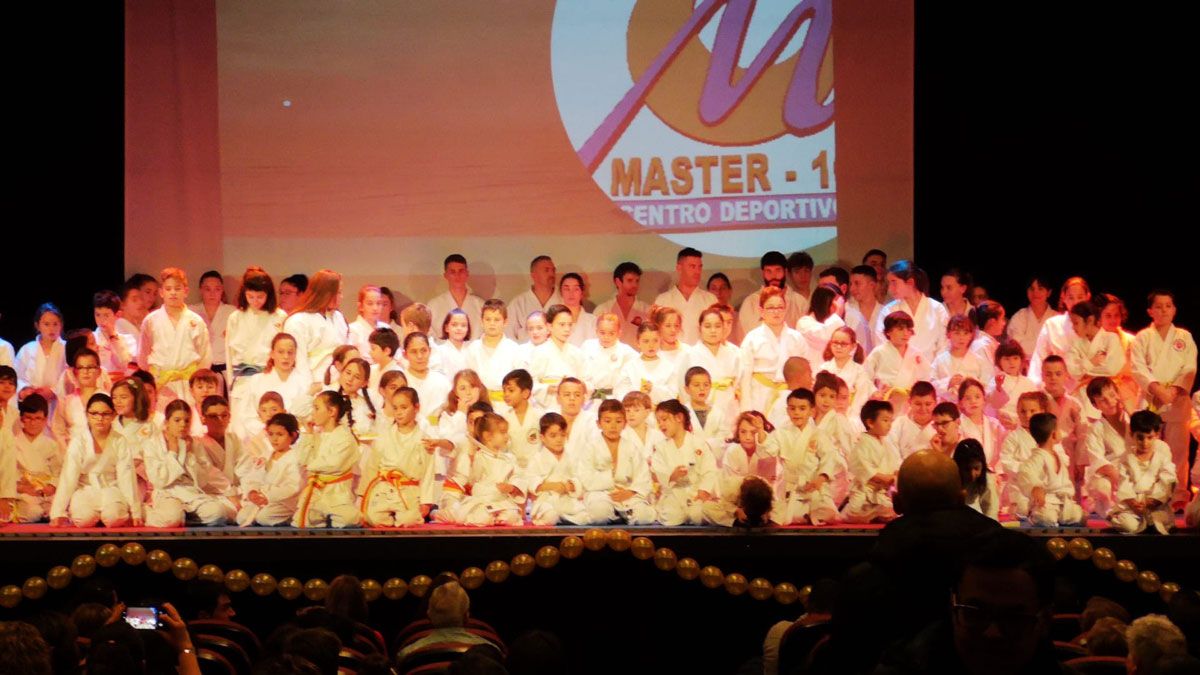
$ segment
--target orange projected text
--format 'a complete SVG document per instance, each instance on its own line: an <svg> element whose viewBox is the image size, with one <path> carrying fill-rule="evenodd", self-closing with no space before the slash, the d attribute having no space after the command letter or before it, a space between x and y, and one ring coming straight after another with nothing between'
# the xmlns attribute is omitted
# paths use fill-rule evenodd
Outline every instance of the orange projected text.
<svg viewBox="0 0 1200 675"><path fill-rule="evenodd" d="M693 157L679 156L666 161L659 157L650 157L645 163L641 157L613 158L611 162L611 180L610 195L616 197L641 196L685 196L698 192L705 195L713 194L715 188L721 194L742 194L771 191L771 185L768 175L768 157L760 152L742 155L702 155Z"/></svg>

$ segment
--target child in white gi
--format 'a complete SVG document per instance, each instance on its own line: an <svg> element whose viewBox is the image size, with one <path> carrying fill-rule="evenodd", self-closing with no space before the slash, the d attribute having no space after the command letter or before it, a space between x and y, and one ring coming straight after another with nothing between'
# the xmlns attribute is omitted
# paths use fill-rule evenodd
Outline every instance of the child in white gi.
<svg viewBox="0 0 1200 675"><path fill-rule="evenodd" d="M121 310L120 299L113 291L99 291L93 297L93 311L96 328L93 332L102 369L111 373L129 374L136 366L138 339L137 335L119 329L118 324Z"/></svg>
<svg viewBox="0 0 1200 675"><path fill-rule="evenodd" d="M700 315L700 341L689 348L685 358L681 359L681 372L686 373L691 367L702 367L708 372L711 379L712 389L711 407L716 408L723 408L728 419L732 419L739 412L735 397L740 387L740 378L743 372L741 349L724 341L725 328L721 310L715 306L702 311Z"/></svg>
<svg viewBox="0 0 1200 675"><path fill-rule="evenodd" d="M279 333L273 338L266 368L262 373L249 377L246 386L235 390L235 398L231 403L234 424L243 437L253 436L263 428L255 422L260 419L257 410L263 396L269 392L275 392L280 396L285 411L296 416L301 422L306 421L311 413L313 381L308 370L298 366L297 340L287 333Z"/></svg>
<svg viewBox="0 0 1200 675"><path fill-rule="evenodd" d="M620 320L616 314L602 314L596 318L596 337L585 341L581 347L586 360L586 368L584 380L593 397L599 399L612 398L619 381L631 362L639 358L638 352L618 339Z"/></svg>
<svg viewBox="0 0 1200 675"><path fill-rule="evenodd" d="M968 378L986 382L992 378L992 363L970 349L976 330L970 319L962 315L952 316L947 325L947 348L936 356L931 367L931 377L941 400L956 401L958 388L962 381Z"/></svg>
<svg viewBox="0 0 1200 675"><path fill-rule="evenodd" d="M776 428L771 437L773 442L766 449L778 452L780 467L775 491L777 504L774 521L782 525L804 524L823 525L836 519L837 511L833 498L833 483L841 467L841 458L827 436L819 431L812 419L816 398L808 389L797 389L789 393L787 400L789 424Z"/></svg>
<svg viewBox="0 0 1200 675"><path fill-rule="evenodd" d="M141 502L137 495L132 455L123 437L112 428L116 414L111 399L105 394L95 394L89 399L87 409L89 432L75 435L68 445L50 511L51 526L64 526L70 523L77 527L93 527L99 522L108 527L139 526L143 524Z"/></svg>
<svg viewBox="0 0 1200 675"><path fill-rule="evenodd" d="M871 400L864 405L860 417L867 431L861 435L849 461L852 482L848 501L842 512L842 518L849 523L867 523L878 520L887 521L896 518L891 493L895 483L900 464L899 454L888 438L893 418L893 407L888 401Z"/></svg>
<svg viewBox="0 0 1200 675"><path fill-rule="evenodd" d="M205 453L214 468L224 474L231 488L237 491L239 480L238 467L247 460L241 439L235 433L228 433L231 417L230 407L224 396L212 395L203 399L199 406L206 434L194 438L199 450Z"/></svg>
<svg viewBox="0 0 1200 675"><path fill-rule="evenodd" d="M864 366L875 387L878 397L893 404L893 408L904 414L911 388L916 381L928 381L931 373L929 359L921 350L910 344L914 334L912 318L906 312L896 311L883 317L883 339L867 357Z"/></svg>
<svg viewBox="0 0 1200 675"><path fill-rule="evenodd" d="M243 379L263 371L270 355L272 340L276 334L282 331L287 314L277 303L274 285L269 275L261 267L251 266L245 271L237 298L237 310L231 313L226 324L225 338L227 370L226 375L230 383L230 396L232 401L235 397L235 388L247 384Z"/></svg>
<svg viewBox="0 0 1200 675"><path fill-rule="evenodd" d="M532 376L525 369L516 369L506 374L503 378L502 391L503 415L509 426L510 446L519 468L524 469L538 451L542 434L540 421L544 411L533 406L530 399L533 388ZM567 430L564 426L564 439Z"/></svg>
<svg viewBox="0 0 1200 675"><path fill-rule="evenodd" d="M1029 305L1017 311L1009 322L1008 329L1009 337L1019 343L1026 355L1031 355L1035 349L1038 336L1042 326L1047 319L1059 314L1047 303L1053 290L1044 278L1036 276L1031 278L1026 290L1027 298Z"/></svg>
<svg viewBox="0 0 1200 675"><path fill-rule="evenodd" d="M360 354L370 358L369 339L371 333L379 328L388 326L381 320L382 296L379 286L365 285L359 289L357 307L357 315L354 321L348 324L347 333L348 337L347 343L355 347ZM369 363L376 363L372 358Z"/></svg>
<svg viewBox="0 0 1200 675"><path fill-rule="evenodd" d="M298 347L297 366L310 372L311 382L321 382L331 363L333 352L337 347L348 343L348 324L338 308L342 294L340 274L328 269L321 269L311 278L307 289L299 300L299 305L292 310L284 323L282 330L294 337Z"/></svg>
<svg viewBox="0 0 1200 675"><path fill-rule="evenodd" d="M1001 497L1006 508L1017 501L1018 486L1016 482L1016 478L1025 462L1031 458L1037 447L1037 443L1029 431L1030 421L1034 415L1049 412L1049 398L1045 393L1037 391L1023 393L1018 397L1017 412L1018 427L1007 434L1000 450L999 467L997 471L1002 480Z"/></svg>
<svg viewBox="0 0 1200 675"><path fill-rule="evenodd" d="M967 314L972 322L979 330L971 345L971 351L977 355L987 363L995 365L995 354L1001 343L1006 341L1005 332L1006 321L1004 308L999 303L989 300L983 300Z"/></svg>
<svg viewBox="0 0 1200 675"><path fill-rule="evenodd" d="M776 486L779 465L777 444L767 436L776 430L758 411L740 413L734 426L735 432L723 452L720 473L720 491L722 502L727 510L736 513L741 486L749 477L760 479L769 486Z"/></svg>
<svg viewBox="0 0 1200 675"><path fill-rule="evenodd" d="M976 439L964 439L955 447L953 458L958 466L967 506L993 519L998 521L1000 500L992 472L988 470L982 445Z"/></svg>
<svg viewBox="0 0 1200 675"><path fill-rule="evenodd" d="M452 386L449 378L431 367L430 359L433 354L428 336L420 332L412 332L405 336L403 343L407 367L405 371L409 386L417 390L420 400L426 402L423 412L431 425L436 425L440 414Z"/></svg>
<svg viewBox="0 0 1200 675"><path fill-rule="evenodd" d="M1075 486L1071 477L1069 461L1059 443L1055 417L1048 413L1038 413L1031 418L1029 431L1038 447L1022 466L1016 479L1019 489L1014 505L1016 513L1034 525L1044 527L1083 524L1085 517L1083 510L1075 500Z"/></svg>
<svg viewBox="0 0 1200 675"><path fill-rule="evenodd" d="M161 434L144 446L144 460L147 477L153 488L152 497L146 513L146 524L151 527L183 527L187 516L192 516L204 525L222 525L234 519L237 510L226 495L231 485L223 473L213 466L206 453L200 451L188 433L192 411L186 402L178 399L169 403L165 412L166 420Z"/></svg>
<svg viewBox="0 0 1200 675"><path fill-rule="evenodd" d="M649 396L639 391L634 391L624 396L621 400L625 414L626 428L622 435L631 439L639 453L648 461L655 445L664 438L657 425L649 423L654 407L650 401Z"/></svg>
<svg viewBox="0 0 1200 675"><path fill-rule="evenodd" d="M552 526L562 522L570 524L588 524L588 519L583 509L581 500L582 490L581 482L577 479L575 458L567 458L564 452L567 440L565 419L557 413L547 413L540 419L539 426L541 445L523 470L524 491L530 500L530 520L534 525Z"/></svg>
<svg viewBox="0 0 1200 675"><path fill-rule="evenodd" d="M465 311L456 307L446 314L441 326L436 346L441 363L442 372L450 378L458 372L467 368L467 358L466 347L471 337L471 323Z"/></svg>
<svg viewBox="0 0 1200 675"><path fill-rule="evenodd" d="M1005 434L1004 426L995 418L985 414L985 394L983 384L977 380L967 379L960 384L958 394L958 406L961 412L960 423L961 430L964 437L979 440L983 446L991 471L998 471L1001 445Z"/></svg>
<svg viewBox="0 0 1200 675"><path fill-rule="evenodd" d="M919 381L912 386L907 413L895 418L889 437L900 453L902 461L917 451L931 448L935 430L933 424L933 410L938 403L936 391L931 382Z"/></svg>
<svg viewBox="0 0 1200 675"><path fill-rule="evenodd" d="M368 387L371 366L364 358L356 357L348 361L343 368L336 389L351 402L352 415L354 420L353 432L363 443L373 439L377 408L383 404L376 401Z"/></svg>
<svg viewBox="0 0 1200 675"><path fill-rule="evenodd" d="M656 444L651 459L651 469L658 486L659 495L656 505L660 524L669 526L709 524L731 525L734 517L723 509L719 497L716 461L707 445L692 432L687 408L676 399L669 399L656 406L655 415L659 428L665 439Z"/></svg>
<svg viewBox="0 0 1200 675"><path fill-rule="evenodd" d="M576 471L583 500L584 516L589 524L622 523L632 525L647 525L655 522L656 514L649 502L653 489L649 463L646 455L639 447L634 433L627 426L627 408L616 400L608 399L600 403L597 420L599 433L589 435L587 442L581 445L576 464ZM642 401L635 404L631 399L630 407L642 412ZM646 396L636 391L633 395Z"/></svg>
<svg viewBox="0 0 1200 675"><path fill-rule="evenodd" d="M520 367L518 363L522 350L518 344L504 334L508 316L507 307L503 301L496 299L490 299L484 302L480 320L482 335L468 344L466 350L466 367L476 372L488 391L488 397L494 406L499 405L502 401L503 380L507 374Z"/></svg>
<svg viewBox="0 0 1200 675"><path fill-rule="evenodd" d="M742 411L755 410L769 414L777 399L786 397L787 387L781 376L784 363L789 357L799 356L808 359L810 366L814 361L808 353L806 344L800 333L786 325L784 320L787 306L784 290L774 287L767 287L760 292L759 301L762 312L762 323L747 334L741 344L742 358L741 393L740 406Z"/></svg>
<svg viewBox="0 0 1200 675"><path fill-rule="evenodd" d="M1065 361L1062 357L1052 355L1045 358L1042 365L1042 389L1049 398L1049 408L1045 411L1056 415L1058 422L1058 428L1064 450L1072 461L1073 473L1077 482L1082 482L1085 468L1088 463L1085 439L1088 432L1088 420L1084 417L1082 406L1075 396L1067 390L1069 379Z"/></svg>
<svg viewBox="0 0 1200 675"><path fill-rule="evenodd" d="M1138 333L1132 345L1130 356L1133 374L1143 393L1144 405L1160 415L1164 424L1163 439L1171 449L1172 461L1176 469L1175 492L1171 500L1173 505L1185 504L1187 499L1188 435L1187 431L1190 414L1188 397L1195 380L1197 369L1197 346L1190 332L1173 324L1176 312L1173 292L1158 289L1149 295L1147 312L1153 323Z"/></svg>
<svg viewBox="0 0 1200 675"><path fill-rule="evenodd" d="M192 420L188 435L195 436L203 436L206 432L204 420L200 412L203 401L210 396L219 395L223 381L221 376L210 369L205 368L198 370L191 375L188 382L189 397L187 401L195 413Z"/></svg>
<svg viewBox="0 0 1200 675"><path fill-rule="evenodd" d="M25 345L17 352L13 366L16 372L18 381L18 389L32 388L35 392L41 394L53 408L56 402L55 395L53 390L67 366L65 358L65 341L61 338L63 323L62 312L52 303L45 303L36 309L34 325L39 337Z"/></svg>
<svg viewBox="0 0 1200 675"><path fill-rule="evenodd" d="M313 399L311 423L312 432L302 438L296 449L299 461L307 472L307 483L301 495L292 524L297 527L355 527L361 523L361 514L356 506L353 488L354 470L360 460L359 444L351 430L351 402L336 391L323 391Z"/></svg>
<svg viewBox="0 0 1200 675"><path fill-rule="evenodd" d="M186 274L179 268L167 268L162 271L159 291L164 305L146 316L141 326L138 353L139 366L154 375L161 405L170 398L187 399L187 382L198 369L211 367L210 341L207 325L202 317L186 306L188 287ZM163 388L169 390L173 396L164 396Z"/></svg>
<svg viewBox="0 0 1200 675"><path fill-rule="evenodd" d="M996 417L1006 429L1013 429L1017 427L1016 411L1017 401L1022 394L1038 390L1036 384L1021 373L1025 356L1019 344L1014 341L1008 341L999 345L995 352L994 359L996 367L994 378L988 385L986 414Z"/></svg>
<svg viewBox="0 0 1200 675"><path fill-rule="evenodd" d="M368 526L408 527L418 525L425 521L436 502L435 487L435 474L437 463L435 433L421 417L419 395L411 387L400 387L391 397L393 423L384 429L368 450L362 474L365 483L362 496L363 513Z"/></svg>
<svg viewBox="0 0 1200 675"><path fill-rule="evenodd" d="M875 388L861 361L863 357L858 344L858 337L854 330L847 326L843 326L834 331L824 351L828 358L817 368L817 372L827 372L839 376L848 386L852 402L846 414L857 417L863 404L869 399Z"/></svg>
<svg viewBox="0 0 1200 675"><path fill-rule="evenodd" d="M368 352L370 356L371 370L369 381L369 388L374 391L378 391L384 377L389 373L397 372L402 374L403 370L396 358L400 345L398 334L389 327L375 329L368 337ZM386 404L390 399L385 397L381 400ZM404 386L408 386L406 381Z"/></svg>
<svg viewBox="0 0 1200 675"><path fill-rule="evenodd" d="M1068 371L1080 389L1084 389L1093 378L1101 376L1112 378L1118 375L1124 367L1126 362L1125 351L1117 334L1103 329L1100 324L1100 311L1091 301L1076 303L1070 310L1068 314L1075 337L1065 358Z"/></svg>
<svg viewBox="0 0 1200 675"><path fill-rule="evenodd" d="M733 436L731 407L716 407L709 404L709 397L712 390L712 381L707 371L703 367L695 366L689 369L684 376L684 396L689 409L692 427L697 435L708 444L716 459L720 464L727 439Z"/></svg>
<svg viewBox="0 0 1200 675"><path fill-rule="evenodd" d="M299 423L293 415L282 413L273 416L266 422L266 433L269 440L270 452L264 456L255 457L248 461L240 487L242 492L241 507L237 514L236 521L238 525L244 527L252 525L278 526L290 523L294 517L300 495L306 483L306 474L293 447L299 437Z"/></svg>
<svg viewBox="0 0 1200 675"><path fill-rule="evenodd" d="M1161 418L1153 412L1144 409L1130 416L1130 428L1133 441L1130 452L1118 463L1121 481L1117 491L1116 503L1107 515L1109 522L1121 532L1135 534L1143 531L1152 524L1160 534L1168 534L1175 523L1170 501L1174 493L1175 467L1171 460L1170 449L1159 437L1163 424Z"/></svg>
<svg viewBox="0 0 1200 675"><path fill-rule="evenodd" d="M514 526L522 524L524 517L523 509L526 499L525 492L521 488L515 459L508 449L509 442L507 424L504 418L494 413L485 413L473 422L472 437L474 441L469 450L456 455L453 473L446 479L444 493L460 492L463 496L442 514L439 510L440 519L457 524L475 526L507 525Z"/></svg>
<svg viewBox="0 0 1200 675"><path fill-rule="evenodd" d="M1061 313L1046 319L1041 327L1033 350L1030 354L1028 376L1036 382L1040 382L1042 363L1048 356L1055 355L1065 358L1070 351L1073 343L1077 336L1066 313L1077 303L1091 300L1091 292L1088 283L1081 277L1071 277L1063 283L1059 296L1058 308ZM1075 390L1077 382L1070 381L1067 389Z"/></svg>
<svg viewBox="0 0 1200 675"><path fill-rule="evenodd" d="M551 399L556 395L558 385L566 377L582 378L586 372L586 360L581 349L569 341L574 324L574 319L570 309L563 305L553 305L547 310L546 315L550 333L550 339L534 348L532 353L529 369L536 382L544 386L545 396Z"/></svg>
<svg viewBox="0 0 1200 675"><path fill-rule="evenodd" d="M1119 466L1132 443L1129 428L1129 418L1123 406L1117 388L1109 377L1099 376L1087 384L1087 395L1091 403L1101 414L1100 418L1091 423L1085 442L1088 462L1084 480L1083 491L1087 498L1091 511L1102 517L1107 514L1115 503L1115 493L1120 484Z"/></svg>
<svg viewBox="0 0 1200 675"><path fill-rule="evenodd" d="M15 522L27 523L41 520L50 510L62 464L62 445L44 433L48 404L38 393L28 394L19 404L20 420L20 431L12 435L12 451L15 462L16 482ZM12 433L5 419L0 419L0 435ZM86 421L81 433L87 434Z"/></svg>
<svg viewBox="0 0 1200 675"><path fill-rule="evenodd" d="M945 346L947 324L950 316L943 304L927 296L916 283L923 272L909 261L901 260L890 265L886 277L888 294L894 299L881 309L874 325L876 350L889 340L887 318L898 311L909 316L910 341L904 344L920 353L926 366ZM914 379L927 379L926 375L919 375Z"/></svg>
<svg viewBox="0 0 1200 675"><path fill-rule="evenodd" d="M52 429L53 435L58 442L64 444L68 442L72 434L85 432L87 425L85 405L92 395L101 391L98 384L101 373L98 353L85 347L75 351L72 369L78 385L73 392L62 397L55 408Z"/></svg>

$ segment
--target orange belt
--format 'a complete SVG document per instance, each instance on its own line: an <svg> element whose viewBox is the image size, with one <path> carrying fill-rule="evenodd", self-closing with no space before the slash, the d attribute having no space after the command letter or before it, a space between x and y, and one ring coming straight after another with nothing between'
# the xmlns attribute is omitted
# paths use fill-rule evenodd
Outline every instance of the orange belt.
<svg viewBox="0 0 1200 675"><path fill-rule="evenodd" d="M390 470L388 471L380 471L378 475L370 481L363 494L361 510L365 516L367 512L367 507L370 497L372 491L379 483L384 482L391 484L396 488L403 506L407 510L409 507L400 489L403 487L419 487L420 481L413 479L403 472L399 470Z"/></svg>
<svg viewBox="0 0 1200 675"><path fill-rule="evenodd" d="M450 478L446 478L443 487L443 491L457 492L463 495L471 495L472 491L470 485L465 488L452 479Z"/></svg>
<svg viewBox="0 0 1200 675"><path fill-rule="evenodd" d="M332 475L316 474L310 475L304 491L300 513L299 527L303 528L307 526L308 510L316 490L322 490L331 485L348 481L353 479L353 472L349 471L340 475Z"/></svg>

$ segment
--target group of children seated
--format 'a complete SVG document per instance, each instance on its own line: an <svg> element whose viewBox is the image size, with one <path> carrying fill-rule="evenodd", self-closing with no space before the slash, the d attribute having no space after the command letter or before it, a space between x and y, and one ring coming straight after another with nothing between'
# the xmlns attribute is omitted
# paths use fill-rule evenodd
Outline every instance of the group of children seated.
<svg viewBox="0 0 1200 675"><path fill-rule="evenodd" d="M901 461L919 450L947 453L959 464L968 504L993 518L1015 518L1037 526L1084 524L1092 512L1123 532L1170 531L1180 510L1191 527L1200 519L1200 503L1188 491L1188 434L1200 435L1200 394L1188 399L1196 369L1196 346L1188 332L1174 325L1174 296L1165 290L1150 293L1150 326L1133 337L1110 322L1116 298L1098 306L1079 277L1063 286L1061 315L1048 308L1049 291L1041 280L1030 283L1024 321L1039 324L1031 351L1006 335L1005 309L985 298L972 306L960 272L942 278L943 304L926 296L928 279L906 260L884 271L890 302L880 301L876 266L825 269L808 297L786 284L782 254L763 256L764 286L736 312L727 302L671 307L671 293L696 300L699 251L680 252L678 285L638 317L616 298L598 318L580 308L582 278L566 274L560 288L570 305L538 297L546 306L519 318L524 341L514 341L510 304L495 298L448 308L441 317L419 302L393 312L382 288L363 287L354 323L341 317L341 277L328 269L313 275L285 313L267 272L253 267L244 274L235 309L224 303L220 274L204 274L201 304L188 308L186 273L168 267L154 285L162 304L134 324L125 313L137 288L95 294L95 330L72 331L62 341L63 316L47 304L34 317L39 336L5 364L6 343L0 345L0 521L83 527L213 525L323 527L409 527L431 522L477 526L534 524L795 525L884 522L896 517L892 497ZM622 263L613 274L619 295L641 276L636 264ZM545 281L541 255L531 266L535 293ZM752 308L761 318L740 336L733 335ZM807 312L789 326L790 303L805 303Z"/></svg>

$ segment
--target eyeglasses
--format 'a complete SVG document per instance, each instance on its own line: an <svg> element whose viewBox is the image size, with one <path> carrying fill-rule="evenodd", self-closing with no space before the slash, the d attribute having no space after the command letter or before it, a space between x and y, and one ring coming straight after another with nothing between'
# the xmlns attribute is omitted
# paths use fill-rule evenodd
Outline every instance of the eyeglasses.
<svg viewBox="0 0 1200 675"><path fill-rule="evenodd" d="M115 413L110 411L87 411L87 416L94 419L106 419L115 417Z"/></svg>
<svg viewBox="0 0 1200 675"><path fill-rule="evenodd" d="M763 311L766 312L770 311L775 312L785 311L786 307L784 306L770 306L768 307L763 307Z"/></svg>
<svg viewBox="0 0 1200 675"><path fill-rule="evenodd" d="M994 624L1003 634L1010 635L1030 630L1037 622L1040 614L1016 611L987 609L965 604L954 604L953 608L957 621L970 630L982 632Z"/></svg>
<svg viewBox="0 0 1200 675"><path fill-rule="evenodd" d="M848 347L854 344L854 343L847 341L830 340L830 346L837 346Z"/></svg>
<svg viewBox="0 0 1200 675"><path fill-rule="evenodd" d="M93 371L100 370L100 366L77 366L75 370L82 371Z"/></svg>

